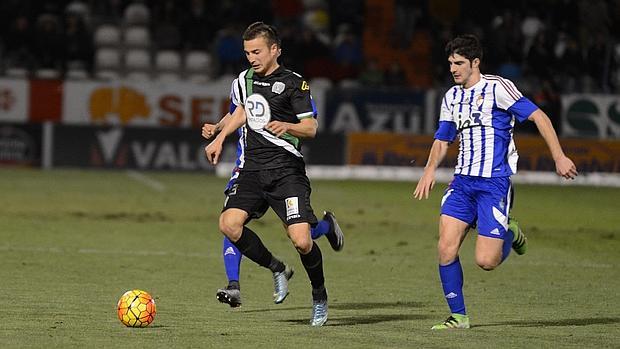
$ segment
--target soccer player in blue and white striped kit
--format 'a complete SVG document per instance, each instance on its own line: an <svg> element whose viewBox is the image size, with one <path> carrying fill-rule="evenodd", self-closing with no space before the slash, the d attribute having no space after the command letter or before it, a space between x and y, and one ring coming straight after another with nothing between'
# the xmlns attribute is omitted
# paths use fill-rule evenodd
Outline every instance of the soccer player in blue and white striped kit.
<svg viewBox="0 0 620 349"><path fill-rule="evenodd" d="M482 75L479 68L482 57L482 49L477 38L472 35L462 35L449 42L446 47L450 70L456 85L447 91L442 101L439 124L424 172L414 191L414 198L419 199L427 198L435 183L435 170L444 158L449 145L459 138L459 150L454 178L446 190L441 202L438 249L440 277L445 297L452 313L445 321L435 325L431 329L469 328L469 318L466 312L463 293L463 274L458 253L463 240L470 227L477 225L478 232L475 251L476 262L482 269L490 271L503 262L513 247L519 255L525 252L525 237L516 224L509 221L509 212L511 205L511 175L515 174L518 156L513 139L513 129L515 120L522 122L529 120L534 122L549 148L555 162L557 174L567 179L575 178L577 171L573 161L565 156L554 129L547 115L528 99L522 95L511 81L495 75Z"/></svg>
<svg viewBox="0 0 620 349"><path fill-rule="evenodd" d="M222 252L226 274L228 279L228 283L227 287L217 290L216 297L220 302L228 304L234 308L239 307L241 303L240 282L240 266L242 254L234 244L226 237L224 237ZM314 241L324 235L327 237L332 248L336 251L341 251L344 245L344 235L333 213L326 210L322 220L318 222L317 226L311 228L311 237ZM224 127L231 115L239 104L238 95L237 79L234 79L231 86L230 99L231 100L229 113L224 116L217 124L213 124L205 123L202 128L202 136L207 139L211 138ZM239 170L244 166L244 138L245 136L244 127L240 127L237 131L239 138L237 145L236 154L237 158L230 179L225 188L225 196L233 186L239 175ZM250 219L259 218L268 210L269 206L265 205L251 214Z"/></svg>

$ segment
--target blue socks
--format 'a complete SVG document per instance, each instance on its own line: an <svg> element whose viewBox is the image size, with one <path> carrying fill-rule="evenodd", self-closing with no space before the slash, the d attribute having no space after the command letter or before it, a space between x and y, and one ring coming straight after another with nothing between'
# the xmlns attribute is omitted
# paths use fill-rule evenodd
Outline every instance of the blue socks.
<svg viewBox="0 0 620 349"><path fill-rule="evenodd" d="M330 228L330 224L326 220L322 220L318 222L318 223L315 228L311 228L311 237L314 241L315 240L329 232Z"/></svg>
<svg viewBox="0 0 620 349"><path fill-rule="evenodd" d="M462 294L463 282L463 273L459 258L457 257L455 261L445 266L439 264L439 273L444 292L444 295L452 313L466 315L463 293Z"/></svg>
<svg viewBox="0 0 620 349"><path fill-rule="evenodd" d="M462 290L463 286L463 272L459 257L457 257L454 261L447 265L439 265L439 273L445 297L451 311L451 313L466 315L466 311L464 302L464 298ZM502 248L502 262L508 257L511 251L514 234L510 229L506 231Z"/></svg>
<svg viewBox="0 0 620 349"><path fill-rule="evenodd" d="M226 273L229 281L239 281L239 272L242 255L236 246L226 237L224 237L223 244L223 256L225 267Z"/></svg>
<svg viewBox="0 0 620 349"><path fill-rule="evenodd" d="M507 229L506 233L504 236L504 242L502 248L502 257L501 261L503 262L509 255L511 251L512 247L512 243L514 238L514 233L509 229Z"/></svg>

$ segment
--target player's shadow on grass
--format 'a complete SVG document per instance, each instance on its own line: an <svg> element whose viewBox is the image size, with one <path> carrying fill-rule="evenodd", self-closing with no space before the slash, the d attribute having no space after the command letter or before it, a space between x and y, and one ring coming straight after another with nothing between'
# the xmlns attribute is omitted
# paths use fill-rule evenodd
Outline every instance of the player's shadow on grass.
<svg viewBox="0 0 620 349"><path fill-rule="evenodd" d="M386 322L401 321L424 320L429 318L430 316L426 315L412 314L369 314L369 315L338 317L330 317L325 326L349 326L381 323ZM279 321L306 326L308 325L308 319L288 319Z"/></svg>
<svg viewBox="0 0 620 349"><path fill-rule="evenodd" d="M475 327L500 326L510 325L520 327L543 327L547 326L551 327L574 326L601 325L620 323L620 318L602 317L604 318L572 318L566 319L544 320L530 320L508 321L495 323L475 325Z"/></svg>
<svg viewBox="0 0 620 349"><path fill-rule="evenodd" d="M409 301L405 302L398 301L396 302L360 302L356 303L354 302L344 303L336 302L328 306L332 309L345 310L365 310L378 309L401 308L418 308L422 307L422 303Z"/></svg>
<svg viewBox="0 0 620 349"><path fill-rule="evenodd" d="M397 301L399 302L367 302L353 303L355 302L343 303L336 302L328 304L330 309L345 310L364 310L381 309L404 308L410 309L411 308L421 308L423 303L409 301L405 302ZM307 309L310 307L279 307L275 308L258 309L243 311L248 313L257 312L282 311L298 310L303 309Z"/></svg>

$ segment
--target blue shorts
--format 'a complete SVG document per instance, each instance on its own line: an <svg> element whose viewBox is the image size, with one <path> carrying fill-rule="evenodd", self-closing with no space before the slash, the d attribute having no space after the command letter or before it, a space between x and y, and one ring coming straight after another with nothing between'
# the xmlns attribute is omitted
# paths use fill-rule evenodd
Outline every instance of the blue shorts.
<svg viewBox="0 0 620 349"><path fill-rule="evenodd" d="M510 177L499 177L489 178L470 176L456 175L446 190L442 199L441 214L453 217L472 225L477 224L478 234L488 237L503 239L508 227L508 218L512 198L511 193L512 189Z"/></svg>

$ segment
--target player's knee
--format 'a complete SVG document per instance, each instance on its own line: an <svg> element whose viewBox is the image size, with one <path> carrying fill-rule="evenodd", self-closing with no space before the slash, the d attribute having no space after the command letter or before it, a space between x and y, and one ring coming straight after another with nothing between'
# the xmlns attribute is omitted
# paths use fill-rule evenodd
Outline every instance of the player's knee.
<svg viewBox="0 0 620 349"><path fill-rule="evenodd" d="M459 245L454 243L451 243L447 241L439 239L438 247L439 263L443 265L448 264L456 259L458 255L458 251Z"/></svg>
<svg viewBox="0 0 620 349"><path fill-rule="evenodd" d="M480 268L486 271L491 271L495 269L496 267L496 265L486 264L478 264Z"/></svg>
<svg viewBox="0 0 620 349"><path fill-rule="evenodd" d="M292 239L293 244L299 253L304 254L308 254L311 250L313 245L313 241L310 239Z"/></svg>
<svg viewBox="0 0 620 349"><path fill-rule="evenodd" d="M225 215L221 215L219 222L219 228L222 233L232 241L235 242L240 238L243 229L243 225L230 218Z"/></svg>
<svg viewBox="0 0 620 349"><path fill-rule="evenodd" d="M482 269L486 271L491 271L493 270L500 264L501 260L493 256L477 256L476 258L476 262L478 266Z"/></svg>

